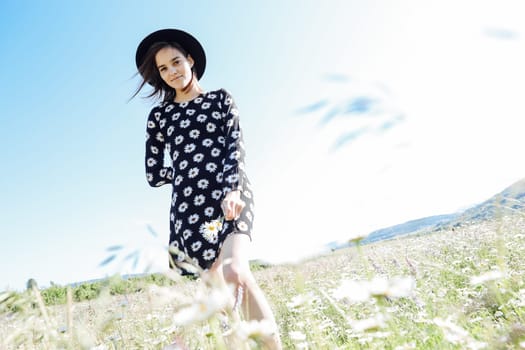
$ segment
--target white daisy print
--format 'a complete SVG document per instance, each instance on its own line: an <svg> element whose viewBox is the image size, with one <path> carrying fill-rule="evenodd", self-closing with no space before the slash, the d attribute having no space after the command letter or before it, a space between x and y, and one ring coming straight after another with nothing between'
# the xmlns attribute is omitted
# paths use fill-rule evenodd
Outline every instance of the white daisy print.
<svg viewBox="0 0 525 350"><path fill-rule="evenodd" d="M180 115L180 114L178 111L176 114L175 112L172 116L172 121L175 121L179 119Z"/></svg>
<svg viewBox="0 0 525 350"><path fill-rule="evenodd" d="M236 183L239 179L239 175L237 174L231 174L230 176L229 174L226 180L228 183L232 184Z"/></svg>
<svg viewBox="0 0 525 350"><path fill-rule="evenodd" d="M207 207L204 212L205 216L212 217L214 213L214 208L212 207Z"/></svg>
<svg viewBox="0 0 525 350"><path fill-rule="evenodd" d="M218 142L223 145L225 145L225 137L221 136L218 137Z"/></svg>
<svg viewBox="0 0 525 350"><path fill-rule="evenodd" d="M203 195L198 195L194 197L194 203L196 206L200 206L200 205L204 204L205 200L205 196Z"/></svg>
<svg viewBox="0 0 525 350"><path fill-rule="evenodd" d="M233 127L234 121L233 117L232 119L229 119L226 124L227 127L229 128Z"/></svg>
<svg viewBox="0 0 525 350"><path fill-rule="evenodd" d="M215 131L216 130L216 126L215 124L210 122L211 123L208 123L206 127L207 131L211 133Z"/></svg>
<svg viewBox="0 0 525 350"><path fill-rule="evenodd" d="M199 173L199 169L196 167L193 168L189 170L191 171L188 172L188 176L189 178L193 178L197 176Z"/></svg>
<svg viewBox="0 0 525 350"><path fill-rule="evenodd" d="M226 172L229 171L231 169L232 169L233 166L230 164L226 164L223 169L225 173Z"/></svg>
<svg viewBox="0 0 525 350"><path fill-rule="evenodd" d="M160 119L161 113L160 112L156 112L154 115L155 119L158 121Z"/></svg>
<svg viewBox="0 0 525 350"><path fill-rule="evenodd" d="M217 167L218 166L214 163L210 163L212 162L206 164L206 170L212 173L216 171Z"/></svg>
<svg viewBox="0 0 525 350"><path fill-rule="evenodd" d="M175 225L174 227L176 232L178 232L180 229L182 225L182 220L176 220Z"/></svg>
<svg viewBox="0 0 525 350"><path fill-rule="evenodd" d="M153 174L151 173L146 173L147 181L150 182L153 180Z"/></svg>
<svg viewBox="0 0 525 350"><path fill-rule="evenodd" d="M251 212L249 211L247 211L246 214L246 216L249 221L253 221L253 216Z"/></svg>
<svg viewBox="0 0 525 350"><path fill-rule="evenodd" d="M240 131L236 130L235 130L231 132L231 137L234 139L238 139L240 135Z"/></svg>
<svg viewBox="0 0 525 350"><path fill-rule="evenodd" d="M194 139L197 139L199 137L200 133L200 131L196 129L194 129L190 131L189 136Z"/></svg>
<svg viewBox="0 0 525 350"><path fill-rule="evenodd" d="M197 184L198 188L202 189L206 189L208 187L209 181L205 179L202 179L197 182Z"/></svg>
<svg viewBox="0 0 525 350"><path fill-rule="evenodd" d="M176 150L173 152L172 159L175 160L177 159L179 155L179 151Z"/></svg>
<svg viewBox="0 0 525 350"><path fill-rule="evenodd" d="M184 170L188 165L188 161L186 160L184 160L179 163L179 168L180 170Z"/></svg>
<svg viewBox="0 0 525 350"><path fill-rule="evenodd" d="M158 132L156 135L156 139L161 142L164 142L164 138L161 132Z"/></svg>
<svg viewBox="0 0 525 350"><path fill-rule="evenodd" d="M188 219L189 224L195 224L199 219L199 215L197 214L192 214Z"/></svg>
<svg viewBox="0 0 525 350"><path fill-rule="evenodd" d="M207 116L203 114L199 114L201 115L198 115L196 119L197 121L202 123L206 121L207 117Z"/></svg>
<svg viewBox="0 0 525 350"><path fill-rule="evenodd" d="M188 197L189 196L190 196L193 191L192 187L188 186L185 188L184 188L183 192L184 196Z"/></svg>
<svg viewBox="0 0 525 350"><path fill-rule="evenodd" d="M222 195L222 191L220 190L215 190L213 191L212 192L212 198L216 200L219 200L220 199Z"/></svg>
<svg viewBox="0 0 525 350"><path fill-rule="evenodd" d="M155 123L154 122L150 120L149 122L148 120L147 127L149 128L153 128L155 127Z"/></svg>
<svg viewBox="0 0 525 350"><path fill-rule="evenodd" d="M174 107L174 106L170 104L171 105L169 105L165 108L165 112L170 112Z"/></svg>
<svg viewBox="0 0 525 350"><path fill-rule="evenodd" d="M208 261L214 259L216 254L214 250L212 249L208 249L203 252L203 259Z"/></svg>
<svg viewBox="0 0 525 350"><path fill-rule="evenodd" d="M160 128L164 128L166 121L165 117L164 119L160 120L159 123Z"/></svg>
<svg viewBox="0 0 525 350"><path fill-rule="evenodd" d="M193 109L187 109L186 112L187 115L192 116L195 112L195 110Z"/></svg>
<svg viewBox="0 0 525 350"><path fill-rule="evenodd" d="M202 153L198 153L194 155L193 160L198 163L199 163L203 160L204 156Z"/></svg>
<svg viewBox="0 0 525 350"><path fill-rule="evenodd" d="M159 173L161 177L165 177L167 172L167 169L163 168L164 169L161 169Z"/></svg>
<svg viewBox="0 0 525 350"><path fill-rule="evenodd" d="M181 135L178 135L175 139L175 144L178 145L182 143L184 139L185 138Z"/></svg>
<svg viewBox="0 0 525 350"><path fill-rule="evenodd" d="M211 139L207 138L208 139L204 139L202 143L202 145L206 147L210 147L213 143L213 141Z"/></svg>
<svg viewBox="0 0 525 350"><path fill-rule="evenodd" d="M210 107L210 103L209 102L205 102L201 105L202 109L208 109Z"/></svg>
<svg viewBox="0 0 525 350"><path fill-rule="evenodd" d="M152 167L157 164L157 161L153 158L148 158L147 163L148 167Z"/></svg>
<svg viewBox="0 0 525 350"><path fill-rule="evenodd" d="M222 183L223 179L223 173L221 172L217 174L216 178L217 182Z"/></svg>
<svg viewBox="0 0 525 350"><path fill-rule="evenodd" d="M198 98L194 99L194 102L197 104L201 103L203 99L202 97L196 97Z"/></svg>
<svg viewBox="0 0 525 350"><path fill-rule="evenodd" d="M246 232L248 229L248 225L243 221L238 221L237 226L241 231Z"/></svg>
<svg viewBox="0 0 525 350"><path fill-rule="evenodd" d="M217 112L219 111L216 111L212 112L212 118L217 119L215 120L220 120L221 118L221 113Z"/></svg>
<svg viewBox="0 0 525 350"><path fill-rule="evenodd" d="M173 222L174 222L175 218L175 216L172 212L170 215L170 221Z"/></svg>
<svg viewBox="0 0 525 350"><path fill-rule="evenodd" d="M189 229L185 229L183 232L183 239L186 240L192 236L192 231Z"/></svg>
<svg viewBox="0 0 525 350"><path fill-rule="evenodd" d="M159 153L159 149L157 147L153 146L151 146L150 149L152 154L157 154Z"/></svg>
<svg viewBox="0 0 525 350"><path fill-rule="evenodd" d="M175 192L174 192L172 197L171 204L173 206L175 206L176 201L177 197L177 193Z"/></svg>
<svg viewBox="0 0 525 350"><path fill-rule="evenodd" d="M179 185L183 180L183 176L182 175L178 175L175 179L175 185Z"/></svg>
<svg viewBox="0 0 525 350"><path fill-rule="evenodd" d="M181 213L185 212L187 210L188 206L188 204L186 202L182 202L178 207L178 211Z"/></svg>
<svg viewBox="0 0 525 350"><path fill-rule="evenodd" d="M179 125L180 125L181 128L186 128L190 125L190 121L189 119L185 119L181 121Z"/></svg>
<svg viewBox="0 0 525 350"><path fill-rule="evenodd" d="M185 153L189 153L193 152L196 148L196 145L192 143L188 144L184 147Z"/></svg>
<svg viewBox="0 0 525 350"><path fill-rule="evenodd" d="M181 106L179 107L185 108L187 105L188 107L189 101L184 101L186 102L183 102L179 104Z"/></svg>
<svg viewBox="0 0 525 350"><path fill-rule="evenodd" d="M196 252L197 251L201 248L202 244L202 242L201 241L197 241L192 244L191 243L191 247L192 251ZM198 263L197 264L198 266Z"/></svg>
<svg viewBox="0 0 525 350"><path fill-rule="evenodd" d="M221 153L219 149L217 148L213 148L211 152L211 155L214 157L218 157L220 154Z"/></svg>
<svg viewBox="0 0 525 350"><path fill-rule="evenodd" d="M167 135L170 136L172 135L170 134L172 134L174 130L174 126L172 125L173 126L169 126L167 130Z"/></svg>

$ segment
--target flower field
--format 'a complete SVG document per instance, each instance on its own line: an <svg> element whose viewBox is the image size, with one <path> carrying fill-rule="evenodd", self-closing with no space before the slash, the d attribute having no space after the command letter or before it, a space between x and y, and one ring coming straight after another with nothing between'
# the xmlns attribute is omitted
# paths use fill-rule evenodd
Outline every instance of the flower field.
<svg viewBox="0 0 525 350"><path fill-rule="evenodd" d="M274 308L284 349L525 349L525 215L518 213L489 221L475 222L435 232L425 233L344 249L294 265L281 265L254 269L255 276ZM24 293L0 293L0 349L263 349L266 340L274 330L263 322L245 322L238 317L233 304L231 289L207 280L169 276L171 283L145 283L122 294L115 293L110 283L92 300L74 301L76 293L63 287L63 303L50 304L48 296L35 288Z"/></svg>

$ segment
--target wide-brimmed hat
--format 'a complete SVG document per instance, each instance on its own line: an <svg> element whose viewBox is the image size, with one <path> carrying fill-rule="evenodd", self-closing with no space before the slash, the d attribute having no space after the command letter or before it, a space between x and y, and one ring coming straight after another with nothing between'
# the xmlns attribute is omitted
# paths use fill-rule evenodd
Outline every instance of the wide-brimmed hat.
<svg viewBox="0 0 525 350"><path fill-rule="evenodd" d="M195 70L197 79L200 79L204 73L206 64L206 57L204 49L197 39L188 33L184 31L176 29L163 29L154 32L145 37L137 47L136 56L136 63L137 69L141 66L150 47L157 42L176 42L185 50L190 54L194 61Z"/></svg>

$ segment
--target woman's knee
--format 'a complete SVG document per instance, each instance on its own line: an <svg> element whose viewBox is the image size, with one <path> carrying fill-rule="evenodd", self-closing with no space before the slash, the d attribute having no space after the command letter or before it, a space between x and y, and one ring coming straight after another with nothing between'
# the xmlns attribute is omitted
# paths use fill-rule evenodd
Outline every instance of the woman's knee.
<svg viewBox="0 0 525 350"><path fill-rule="evenodd" d="M249 268L246 264L242 264L234 262L223 265L223 272L224 280L229 284L240 285L245 286L250 285L253 281L253 276Z"/></svg>

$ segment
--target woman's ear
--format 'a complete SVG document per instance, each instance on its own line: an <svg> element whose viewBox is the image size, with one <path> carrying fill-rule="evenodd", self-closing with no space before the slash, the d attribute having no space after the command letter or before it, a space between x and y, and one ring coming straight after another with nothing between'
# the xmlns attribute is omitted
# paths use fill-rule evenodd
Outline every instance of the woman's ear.
<svg viewBox="0 0 525 350"><path fill-rule="evenodd" d="M190 64L190 68L193 68L194 64L194 61L190 54L188 54L187 59L188 60Z"/></svg>

